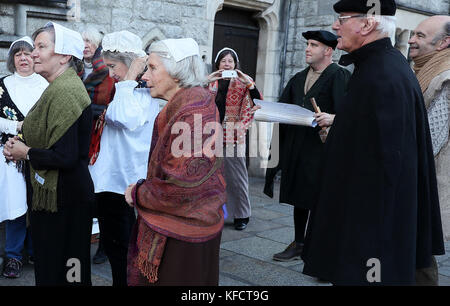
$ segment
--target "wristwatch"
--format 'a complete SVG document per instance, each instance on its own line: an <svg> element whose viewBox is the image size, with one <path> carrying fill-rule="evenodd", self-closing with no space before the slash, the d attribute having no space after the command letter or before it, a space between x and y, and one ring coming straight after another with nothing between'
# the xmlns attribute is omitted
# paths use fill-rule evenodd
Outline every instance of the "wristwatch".
<svg viewBox="0 0 450 306"><path fill-rule="evenodd" d="M139 179L136 184L136 189L143 184L146 180L144 179Z"/></svg>
<svg viewBox="0 0 450 306"><path fill-rule="evenodd" d="M135 203L134 203L136 206L137 202L137 196L138 188L147 180L143 179L139 179L136 184L135 189L135 195L134 193Z"/></svg>

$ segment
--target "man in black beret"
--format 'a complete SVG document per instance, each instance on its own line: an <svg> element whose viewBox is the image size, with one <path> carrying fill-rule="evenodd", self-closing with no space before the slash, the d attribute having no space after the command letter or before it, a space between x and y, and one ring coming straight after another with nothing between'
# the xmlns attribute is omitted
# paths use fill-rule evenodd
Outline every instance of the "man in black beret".
<svg viewBox="0 0 450 306"><path fill-rule="evenodd" d="M348 90L327 139L319 199L312 216L302 257L305 263L303 273L328 280L337 285L414 285L416 269L430 267L432 255L445 254L431 138L421 89L417 80L404 56L392 46L391 37L395 28L395 2L391 0L377 1L379 12L372 14L367 0L341 0L334 7L339 16L333 27L339 37L337 48L350 52L341 58L340 65L355 64L355 70L348 84Z"/></svg>
<svg viewBox="0 0 450 306"><path fill-rule="evenodd" d="M285 103L296 104L314 111L310 99L314 97L322 113L315 115L319 126L315 128L280 124L280 164L278 168L266 170L266 183L264 191L268 196L273 197L273 180L277 171L281 169L281 179L280 202L289 204L294 206L294 216L295 240L282 252L274 255L273 259L279 261L289 261L299 259L303 248L306 227L310 210L316 205L318 195L319 169L324 145L321 140L319 133L322 127L327 128L331 126L339 106L339 101L343 96L350 73L332 62L333 51L337 44L337 36L330 32L324 31L309 31L302 34L307 39L306 58L307 68L297 74L289 81L282 94L280 101Z"/></svg>

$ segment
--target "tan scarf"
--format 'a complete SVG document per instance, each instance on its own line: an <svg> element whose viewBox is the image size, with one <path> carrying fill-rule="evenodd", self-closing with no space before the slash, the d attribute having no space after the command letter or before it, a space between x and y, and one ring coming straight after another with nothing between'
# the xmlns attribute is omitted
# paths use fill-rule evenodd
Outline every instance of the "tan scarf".
<svg viewBox="0 0 450 306"><path fill-rule="evenodd" d="M437 51L415 58L414 61L415 64L413 68L415 72L423 93L426 91L431 82L436 76L445 71L450 69L450 49L448 48L441 51Z"/></svg>

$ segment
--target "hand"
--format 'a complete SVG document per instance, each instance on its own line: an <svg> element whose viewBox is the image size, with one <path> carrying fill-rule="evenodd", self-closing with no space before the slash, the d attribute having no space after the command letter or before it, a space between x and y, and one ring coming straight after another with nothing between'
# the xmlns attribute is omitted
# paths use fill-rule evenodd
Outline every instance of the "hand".
<svg viewBox="0 0 450 306"><path fill-rule="evenodd" d="M132 207L134 206L132 195L132 191L134 187L137 184L132 184L128 186L125 192L125 199L128 205Z"/></svg>
<svg viewBox="0 0 450 306"><path fill-rule="evenodd" d="M254 105L250 111L250 115L254 114L258 109L261 109L261 106L259 105L255 105L255 107Z"/></svg>
<svg viewBox="0 0 450 306"><path fill-rule="evenodd" d="M3 154L4 156L7 160L15 162L13 159L13 158L9 150L7 149L9 148L5 145L3 149Z"/></svg>
<svg viewBox="0 0 450 306"><path fill-rule="evenodd" d="M21 121L17 122L17 128L16 129L18 133L22 130L23 122L24 121Z"/></svg>
<svg viewBox="0 0 450 306"><path fill-rule="evenodd" d="M146 63L148 56L142 56L144 57L139 57L134 59L130 66L129 70L124 78L124 80L130 80L135 81L139 75L143 72L146 66Z"/></svg>
<svg viewBox="0 0 450 306"><path fill-rule="evenodd" d="M326 127L328 127L332 125L334 121L335 115L322 112L320 113L315 113L314 116L318 124L321 128Z"/></svg>
<svg viewBox="0 0 450 306"><path fill-rule="evenodd" d="M223 79L222 77L222 73L224 70L225 69L222 69L218 70L212 73L208 76L208 83L215 82L216 80Z"/></svg>
<svg viewBox="0 0 450 306"><path fill-rule="evenodd" d="M30 148L30 147L26 146L23 142L22 143L16 135L15 137L11 138L9 138L5 145L4 149L4 153L3 153L8 160L16 161L25 160L27 155Z"/></svg>
<svg viewBox="0 0 450 306"><path fill-rule="evenodd" d="M236 70L236 71L238 75L239 80L247 86L250 90L254 89L254 83L253 79L249 76L245 74L241 71L237 69Z"/></svg>

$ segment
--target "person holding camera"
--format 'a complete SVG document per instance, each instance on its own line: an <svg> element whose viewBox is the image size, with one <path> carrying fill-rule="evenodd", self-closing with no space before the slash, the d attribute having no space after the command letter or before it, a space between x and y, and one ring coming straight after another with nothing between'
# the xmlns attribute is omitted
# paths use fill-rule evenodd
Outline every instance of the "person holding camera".
<svg viewBox="0 0 450 306"><path fill-rule="evenodd" d="M128 244L131 231L136 219L134 209L128 206L124 197L124 191L128 185L146 175L150 144L152 138L154 121L159 111L159 104L151 98L149 88L139 88L138 84L139 76L144 72L147 55L142 49L142 42L139 37L129 31L121 31L105 35L102 42L102 54L106 65L109 69L110 76L116 80L114 97L108 106L105 116L106 123L103 130L100 142L100 149L96 162L89 167L94 184L98 208L99 224L105 251L111 265L113 280L113 286L127 286L127 260Z"/></svg>
<svg viewBox="0 0 450 306"><path fill-rule="evenodd" d="M227 196L227 207L234 218L234 225L236 230L244 230L247 226L251 212L251 208L248 189L248 176L245 157L245 134L250 124L253 119L254 113L259 107L254 105L253 99L263 99L251 77L238 70L239 61L237 53L232 48L224 48L218 52L215 61L215 65L216 71L208 76L209 88L214 97L219 113L224 135L223 139L224 145L224 161Z"/></svg>

